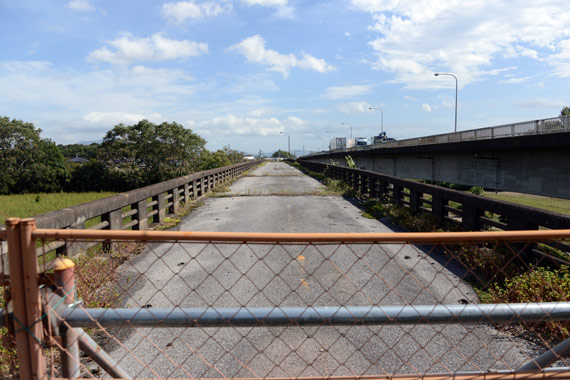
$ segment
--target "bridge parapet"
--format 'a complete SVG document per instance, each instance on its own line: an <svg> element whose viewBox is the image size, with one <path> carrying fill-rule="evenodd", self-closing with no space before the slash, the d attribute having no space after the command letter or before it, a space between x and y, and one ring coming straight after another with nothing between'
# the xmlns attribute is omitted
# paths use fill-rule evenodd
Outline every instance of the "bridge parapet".
<svg viewBox="0 0 570 380"><path fill-rule="evenodd" d="M305 160L299 160L300 164L311 171L323 173L332 178L341 180L360 192L364 195L374 198L386 198L417 213L430 213L442 223L450 222L461 224L462 228L475 231L480 230L527 230L550 229L570 229L570 216L545 210L535 208L487 198L468 193L369 171L324 164ZM564 245L563 249L570 252L570 245Z"/></svg>
<svg viewBox="0 0 570 380"><path fill-rule="evenodd" d="M205 171L195 173L94 201L58 210L35 216L37 228L56 229L85 229L87 221L97 221L86 229L92 230L147 230L151 224L163 222L167 215L177 212L182 202L188 203L205 195L218 185L240 175L260 163L256 161L241 163ZM66 251L68 255L75 252L73 247L65 247L62 242L54 242L38 248L38 257L54 250L61 252ZM79 250L86 247L75 247Z"/></svg>

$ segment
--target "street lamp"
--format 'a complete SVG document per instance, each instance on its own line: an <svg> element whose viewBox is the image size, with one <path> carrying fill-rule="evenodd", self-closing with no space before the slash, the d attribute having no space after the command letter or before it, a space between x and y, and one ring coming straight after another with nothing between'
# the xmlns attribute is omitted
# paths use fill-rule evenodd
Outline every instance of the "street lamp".
<svg viewBox="0 0 570 380"><path fill-rule="evenodd" d="M372 109L376 110L380 110L381 112L381 132L383 132L383 110L379 108L373 107L369 107L369 110L373 110Z"/></svg>
<svg viewBox="0 0 570 380"><path fill-rule="evenodd" d="M451 76L455 78L456 85L455 104L455 134L457 131L457 111L458 91L458 81L456 76L450 73L434 73L435 77L436 76L442 75Z"/></svg>
<svg viewBox="0 0 570 380"><path fill-rule="evenodd" d="M281 130L280 134L286 134L288 137L288 152L290 156L290 137L289 133L283 132Z"/></svg>
<svg viewBox="0 0 570 380"><path fill-rule="evenodd" d="M352 138L352 124L348 123L341 123L341 125L349 125L350 127L350 138Z"/></svg>

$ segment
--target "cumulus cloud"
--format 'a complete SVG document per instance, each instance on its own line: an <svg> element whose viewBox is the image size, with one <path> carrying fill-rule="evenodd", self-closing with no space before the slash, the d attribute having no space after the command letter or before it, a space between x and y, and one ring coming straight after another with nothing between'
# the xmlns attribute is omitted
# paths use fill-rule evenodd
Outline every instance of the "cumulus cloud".
<svg viewBox="0 0 570 380"><path fill-rule="evenodd" d="M182 70L158 69L139 66L122 70L120 75L110 69L81 72L57 67L48 62L38 61L16 61L4 62L0 61L0 96L3 100L3 108L14 117L29 114L30 109L34 109L34 123L45 132L43 136L51 138L60 143L73 143L78 141L99 139L118 122L128 123L144 118L151 119L164 109L169 109L169 121L175 115L188 111L188 104L179 101L182 98L186 99L198 92L198 85L190 75Z"/></svg>
<svg viewBox="0 0 570 380"><path fill-rule="evenodd" d="M353 102L339 105L339 109L340 111L347 114L358 113L362 113L369 112L370 104L364 101L360 101L362 102Z"/></svg>
<svg viewBox="0 0 570 380"><path fill-rule="evenodd" d="M65 5L69 8L76 11L92 11L96 9L92 6L92 4L91 6L87 0L71 0Z"/></svg>
<svg viewBox="0 0 570 380"><path fill-rule="evenodd" d="M334 66L328 64L325 60L317 58L303 52L300 58L293 54L286 55L264 47L266 42L260 35L254 35L228 48L228 51L234 51L244 55L249 62L257 63L268 66L268 70L279 72L286 78L289 74L290 70L295 67L316 71L320 73L324 73L330 71L335 70Z"/></svg>
<svg viewBox="0 0 570 380"><path fill-rule="evenodd" d="M214 17L224 13L230 12L232 9L231 3L223 3L223 4L212 2L207 2L197 3L193 1L182 1L178 2L165 3L162 7L162 14L170 20L176 23L181 23L189 19L192 20L197 20L209 17Z"/></svg>
<svg viewBox="0 0 570 380"><path fill-rule="evenodd" d="M403 83L412 88L426 88L440 86L430 73L442 70L453 72L458 76L460 87L494 72L489 70L500 58L522 56L537 60L542 60L541 54L548 54L545 61L553 67L559 76L570 76L570 65L565 57L567 50L563 38L568 37L570 25L570 11L565 0L545 0L538 3L521 0L506 1L484 0L473 2L462 2L460 7L457 2L435 2L431 0L352 0L352 7L371 13L374 21L369 29L380 36L369 42L376 55L375 67L394 74L393 82Z"/></svg>
<svg viewBox="0 0 570 380"><path fill-rule="evenodd" d="M424 104L426 103L422 104L422 109L427 112L431 112L432 110L431 106L428 104Z"/></svg>
<svg viewBox="0 0 570 380"><path fill-rule="evenodd" d="M267 118L244 117L231 114L224 116L218 117L198 123L193 123L195 129L201 134L210 135L265 136L277 135L284 130L284 124L275 117Z"/></svg>
<svg viewBox="0 0 570 380"><path fill-rule="evenodd" d="M370 93L373 85L349 85L345 86L336 86L328 87L324 95L325 98L336 100L337 99L346 99Z"/></svg>
<svg viewBox="0 0 570 380"><path fill-rule="evenodd" d="M89 53L88 58L89 61L101 61L113 64L122 64L127 65L137 61L160 61L199 56L208 53L208 45L204 43L200 43L186 40L175 40L166 38L158 33L146 38L140 38L129 35L123 36L108 42L109 47L105 46Z"/></svg>

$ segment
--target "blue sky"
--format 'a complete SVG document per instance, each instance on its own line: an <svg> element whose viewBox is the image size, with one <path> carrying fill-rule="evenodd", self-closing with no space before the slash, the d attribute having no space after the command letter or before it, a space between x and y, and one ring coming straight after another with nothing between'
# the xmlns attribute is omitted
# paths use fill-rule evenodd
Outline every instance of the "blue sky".
<svg viewBox="0 0 570 380"><path fill-rule="evenodd" d="M42 136L63 144L99 140L117 123L133 124L144 117L154 122L175 121L205 137L209 150L227 146L248 152L268 151L287 148L287 132L291 139L291 150L321 150L333 136L349 136L351 123L354 136L372 137L380 131L381 113L368 107L382 108L387 135L400 139L454 131L455 80L449 76L434 77L433 72L455 73L459 84L458 130L463 130L556 116L564 105L570 105L570 3L566 0L521 1L481 0L476 1L380 0L298 1L294 0L147 1L109 0L20 1L0 0L0 115L32 122L43 131Z"/></svg>

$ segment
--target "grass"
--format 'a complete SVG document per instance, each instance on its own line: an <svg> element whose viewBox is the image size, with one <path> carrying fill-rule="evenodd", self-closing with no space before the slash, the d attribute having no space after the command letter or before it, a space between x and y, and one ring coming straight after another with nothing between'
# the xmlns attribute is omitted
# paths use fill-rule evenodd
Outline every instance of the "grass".
<svg viewBox="0 0 570 380"><path fill-rule="evenodd" d="M565 199L553 198L534 195L507 192L495 194L496 193L485 192L483 196L493 199L504 201L537 208L564 214L570 215L570 199Z"/></svg>
<svg viewBox="0 0 570 380"><path fill-rule="evenodd" d="M111 196L117 193L107 192L88 192L86 193L51 193L6 195L0 195L0 223L3 224L6 219L12 217L25 218L76 205Z"/></svg>

